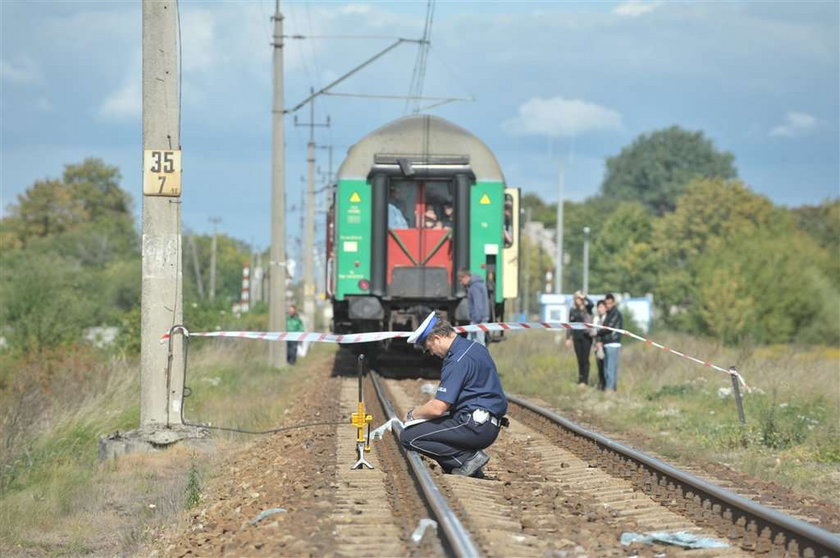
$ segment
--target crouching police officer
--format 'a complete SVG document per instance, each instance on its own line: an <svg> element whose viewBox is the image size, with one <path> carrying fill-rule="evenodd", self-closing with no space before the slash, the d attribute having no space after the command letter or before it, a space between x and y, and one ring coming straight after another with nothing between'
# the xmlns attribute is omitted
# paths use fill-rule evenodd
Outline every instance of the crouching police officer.
<svg viewBox="0 0 840 558"><path fill-rule="evenodd" d="M408 426L402 431L401 442L405 448L417 451L436 460L446 473L483 478L483 468L491 458L483 451L496 440L501 426L507 426L507 403L495 365L487 349L482 345L458 336L448 321L440 320L433 312L408 339L443 360L440 384L433 399L422 405L407 411L406 420L427 419L423 422Z"/></svg>

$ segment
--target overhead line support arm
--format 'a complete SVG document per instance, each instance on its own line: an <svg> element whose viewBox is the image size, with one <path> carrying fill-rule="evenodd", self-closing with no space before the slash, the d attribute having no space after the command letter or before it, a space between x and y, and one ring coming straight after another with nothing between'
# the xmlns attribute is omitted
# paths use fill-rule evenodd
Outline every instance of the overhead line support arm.
<svg viewBox="0 0 840 558"><path fill-rule="evenodd" d="M403 39L401 38L353 69L338 78L326 86L319 90L312 93L306 98L292 108L284 110L286 114L295 112L301 108L307 103L317 96L325 93L330 89L357 72L370 64L403 43L411 43L422 44L427 42L423 40Z"/></svg>

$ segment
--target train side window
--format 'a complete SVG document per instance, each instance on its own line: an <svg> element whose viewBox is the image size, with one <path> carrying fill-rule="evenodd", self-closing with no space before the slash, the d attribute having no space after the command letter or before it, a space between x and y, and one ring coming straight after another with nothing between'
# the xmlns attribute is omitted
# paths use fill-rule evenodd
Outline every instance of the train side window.
<svg viewBox="0 0 840 558"><path fill-rule="evenodd" d="M503 222L503 233L504 247L508 248L512 246L514 237L513 232L513 197L509 194L505 194Z"/></svg>

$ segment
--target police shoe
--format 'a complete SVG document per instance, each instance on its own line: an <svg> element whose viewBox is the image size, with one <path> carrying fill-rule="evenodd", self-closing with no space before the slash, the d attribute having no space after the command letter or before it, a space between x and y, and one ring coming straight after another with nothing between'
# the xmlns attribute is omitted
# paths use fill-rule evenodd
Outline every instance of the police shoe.
<svg viewBox="0 0 840 558"><path fill-rule="evenodd" d="M473 476L489 462L490 458L488 455L481 450L478 450L475 455L464 463L461 467L453 469L451 473L456 475L467 476Z"/></svg>

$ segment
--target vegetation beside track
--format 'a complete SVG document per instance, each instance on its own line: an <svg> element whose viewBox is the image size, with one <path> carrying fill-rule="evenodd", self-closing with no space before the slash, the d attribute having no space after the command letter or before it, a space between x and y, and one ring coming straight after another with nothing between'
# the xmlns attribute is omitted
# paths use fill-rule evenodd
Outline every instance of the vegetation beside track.
<svg viewBox="0 0 840 558"><path fill-rule="evenodd" d="M654 334L655 340L723 366L735 365L754 391L743 396L747 423L740 425L729 376L626 339L621 352L617 393L596 391L597 370L593 356L589 388L577 386L577 366L573 350L565 348L562 335L549 332L510 333L502 343L491 346L506 391L540 398L574 420L582 420L642 442L648 448L683 462L702 461L721 463L740 471L840 505L840 348L779 346L728 348L712 341L678 334Z"/></svg>
<svg viewBox="0 0 840 558"><path fill-rule="evenodd" d="M249 443L254 438L230 432L213 432L214 451L196 450L182 444L162 453L128 456L102 463L98 462L98 442L100 435L136 428L139 423L138 360L114 357L103 361L81 350L77 355L52 362L49 376L43 372L44 361L3 361L0 368L13 364L18 381L7 377L0 404L19 405L17 418L2 423L4 448L0 472L0 555L121 555L134 553L174 520L200 496L200 485L207 481L217 460ZM289 418L283 413L312 365L332 355L330 347L320 347L295 367L272 371L265 363L265 344L198 340L191 349L187 380L194 393L185 403L187 420L252 429L269 429Z"/></svg>

